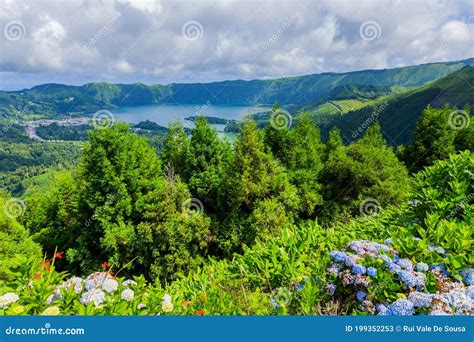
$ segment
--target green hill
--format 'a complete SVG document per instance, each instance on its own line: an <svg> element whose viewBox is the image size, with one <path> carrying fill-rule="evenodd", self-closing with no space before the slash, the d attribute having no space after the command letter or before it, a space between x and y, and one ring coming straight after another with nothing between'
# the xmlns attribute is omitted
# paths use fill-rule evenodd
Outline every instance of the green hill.
<svg viewBox="0 0 474 342"><path fill-rule="evenodd" d="M426 106L441 107L446 104L461 109L467 106L471 108L471 114L474 104L474 67L468 66L454 72L443 78L411 91L400 94L382 97L361 109L351 111L344 115L332 115L335 113L329 113L316 118L322 127L323 135L327 136L328 131L337 126L347 141L359 139L367 126L376 121L380 122L385 136L390 144L394 145L405 144L412 140L412 133L423 110Z"/></svg>
<svg viewBox="0 0 474 342"><path fill-rule="evenodd" d="M367 70L343 73L325 73L296 77L283 78L271 80L231 81L205 83L159 85L92 83L81 86L72 86L57 84L46 84L19 91L0 92L0 118L14 117L27 118L34 116L53 116L66 114L70 112L93 112L100 109L111 109L125 105L155 104L164 103L204 103L245 105L272 104L277 101L288 108L299 108L310 105L314 107L325 102L333 95L340 98L370 98L393 89L418 87L447 75L469 64L474 64L474 58L462 61L443 63L436 63L382 70Z"/></svg>

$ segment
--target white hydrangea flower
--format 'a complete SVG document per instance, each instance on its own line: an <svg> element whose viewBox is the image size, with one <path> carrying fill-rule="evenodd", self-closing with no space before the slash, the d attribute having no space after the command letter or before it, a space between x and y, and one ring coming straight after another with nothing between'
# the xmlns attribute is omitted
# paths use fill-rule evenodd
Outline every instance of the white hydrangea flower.
<svg viewBox="0 0 474 342"><path fill-rule="evenodd" d="M107 293L110 293L116 291L118 288L118 282L114 279L107 279L103 282L102 287Z"/></svg>
<svg viewBox="0 0 474 342"><path fill-rule="evenodd" d="M130 289L127 288L122 291L121 296L122 299L128 302L132 301L134 297L134 291Z"/></svg>
<svg viewBox="0 0 474 342"><path fill-rule="evenodd" d="M12 292L10 292L0 296L0 308L3 308L19 300L20 299L18 295Z"/></svg>
<svg viewBox="0 0 474 342"><path fill-rule="evenodd" d="M171 296L167 294L165 294L163 298L162 304L162 308L163 312L168 312L166 313L172 312L174 307L171 300Z"/></svg>
<svg viewBox="0 0 474 342"><path fill-rule="evenodd" d="M124 281L123 280L122 286L125 287L132 286L130 285L136 286L137 284L137 282L133 280L129 279L128 279Z"/></svg>
<svg viewBox="0 0 474 342"><path fill-rule="evenodd" d="M92 289L92 290L85 292L82 296L80 300L80 301L83 305L87 305L93 302L96 307L100 305L104 300L105 296L105 294L102 290L98 289Z"/></svg>

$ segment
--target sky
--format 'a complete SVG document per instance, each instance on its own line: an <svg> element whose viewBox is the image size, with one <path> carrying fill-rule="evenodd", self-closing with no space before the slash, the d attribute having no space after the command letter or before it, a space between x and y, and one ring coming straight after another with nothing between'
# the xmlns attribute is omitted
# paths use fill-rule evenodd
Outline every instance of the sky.
<svg viewBox="0 0 474 342"><path fill-rule="evenodd" d="M0 0L0 90L17 90L45 83L83 84L90 82L165 84L183 82L189 83L241 79L264 79L317 73L390 68L433 62L459 60L474 56L474 1L421 1L344 1L340 0L298 1L228 1L92 0Z"/></svg>

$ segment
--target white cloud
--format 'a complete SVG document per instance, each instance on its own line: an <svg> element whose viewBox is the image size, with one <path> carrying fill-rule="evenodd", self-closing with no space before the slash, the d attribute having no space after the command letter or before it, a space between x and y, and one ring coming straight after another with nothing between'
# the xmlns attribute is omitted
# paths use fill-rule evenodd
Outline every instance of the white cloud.
<svg viewBox="0 0 474 342"><path fill-rule="evenodd" d="M377 1L325 0L320 2L305 0L296 2L278 1L218 1L103 0L99 1L77 0L27 0L21 1L3 0L0 4L0 18L3 28L11 21L20 21L25 27L24 38L14 41L7 39L3 33L0 37L0 72L14 75L1 80L0 88L8 89L48 82L81 83L95 81L160 83L210 81L228 79L250 79L288 76L329 71L344 71L366 68L387 68L429 62L463 59L474 56L473 44L474 20L465 20L474 16L474 6L468 1ZM374 20L380 27L380 37L365 42L359 35L360 24ZM202 27L202 37L194 40L185 39L182 35L182 26L188 21L198 21Z"/></svg>

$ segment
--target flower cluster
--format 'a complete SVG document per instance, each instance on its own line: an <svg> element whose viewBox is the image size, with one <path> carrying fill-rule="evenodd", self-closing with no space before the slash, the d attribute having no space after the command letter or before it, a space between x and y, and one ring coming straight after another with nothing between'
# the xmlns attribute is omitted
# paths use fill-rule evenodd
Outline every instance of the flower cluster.
<svg viewBox="0 0 474 342"><path fill-rule="evenodd" d="M166 294L165 294L162 300L162 310L167 313L172 312L174 307L173 306L172 301L170 295Z"/></svg>
<svg viewBox="0 0 474 342"><path fill-rule="evenodd" d="M383 244L364 240L350 242L344 250L331 252L329 256L333 262L327 270L329 277L335 280L334 283L326 283L324 289L331 296L338 294L338 289L347 294L347 290L352 291L362 310L371 314L386 315L413 315L419 313L424 313L432 315L469 315L474 313L474 288L472 284L474 276L474 269L468 269L461 272L464 283L452 280L443 265L429 265L423 262L413 263L411 259L401 258L398 251L394 249L392 241L388 239ZM377 303L377 287L382 279L377 276L385 273L383 280L391 279L399 293L393 293L399 298L390 303L385 299ZM429 293L427 289L427 278L433 279L435 283L436 293ZM446 253L442 247L430 247L440 254Z"/></svg>
<svg viewBox="0 0 474 342"><path fill-rule="evenodd" d="M20 299L18 295L12 292L10 292L0 296L0 309L2 309L19 300Z"/></svg>

